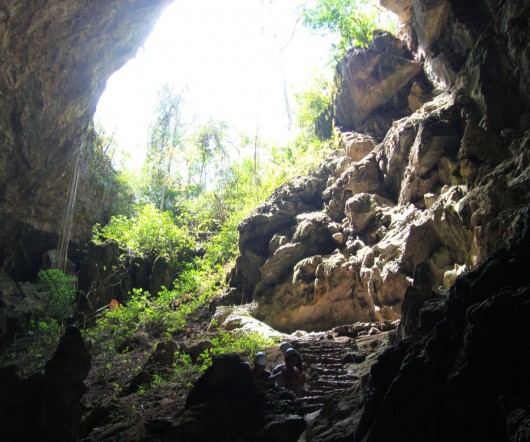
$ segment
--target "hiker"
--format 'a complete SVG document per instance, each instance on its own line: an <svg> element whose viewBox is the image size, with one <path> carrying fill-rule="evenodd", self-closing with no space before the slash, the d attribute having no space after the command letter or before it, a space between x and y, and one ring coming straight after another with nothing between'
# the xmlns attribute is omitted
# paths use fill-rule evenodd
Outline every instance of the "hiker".
<svg viewBox="0 0 530 442"><path fill-rule="evenodd" d="M277 386L281 386L291 390L297 395L301 395L303 393L303 389L305 382L305 377L301 370L297 367L297 363L301 360L297 350L290 348L284 353L285 364L279 372L269 377L269 382L274 382Z"/></svg>
<svg viewBox="0 0 530 442"><path fill-rule="evenodd" d="M290 348L291 348L291 343L287 341L285 341L281 343L279 347L281 352L285 355L286 351ZM285 364L279 364L273 369L272 374L276 374L282 370L285 366ZM302 363L302 361L300 356L298 353L298 359L296 363L297 368L302 372L303 372Z"/></svg>
<svg viewBox="0 0 530 442"><path fill-rule="evenodd" d="M253 363L253 367L252 365L251 371L255 379L258 380L267 381L271 375L271 372L268 370L266 370L267 360L267 355L263 352L258 352L255 357Z"/></svg>

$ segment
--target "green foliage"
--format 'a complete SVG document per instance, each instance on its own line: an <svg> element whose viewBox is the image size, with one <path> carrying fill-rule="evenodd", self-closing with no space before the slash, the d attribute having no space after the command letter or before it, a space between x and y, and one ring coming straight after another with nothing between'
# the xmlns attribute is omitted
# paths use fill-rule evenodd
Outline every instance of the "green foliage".
<svg viewBox="0 0 530 442"><path fill-rule="evenodd" d="M212 363L212 357L215 355L230 353L236 353L246 357L253 358L258 352L277 344L277 340L265 337L257 333L252 333L236 332L232 333L221 330L218 330L218 336L212 339L213 348L205 351L200 355L198 360L201 366L201 370L207 369Z"/></svg>
<svg viewBox="0 0 530 442"><path fill-rule="evenodd" d="M199 195L206 190L214 190L219 188L223 175L228 167L229 161L227 150L224 144L226 136L227 124L221 121L210 119L206 122L198 125L188 140L187 146L188 184L189 196Z"/></svg>
<svg viewBox="0 0 530 442"><path fill-rule="evenodd" d="M178 298L178 293L165 290L156 298L151 297L149 292L138 289L134 289L125 305L121 305L113 310L108 310L102 317L97 320L95 328L89 332L92 338L112 350L125 339L140 330L146 330L156 336L164 332L175 332L181 329L186 322L186 317L189 312L189 308L176 309L171 307L171 302Z"/></svg>
<svg viewBox="0 0 530 442"><path fill-rule="evenodd" d="M144 174L146 178L143 189L143 196L148 201L154 203L162 210L170 208L176 195L174 191L175 187L174 180L178 183L182 181L182 177L178 173L178 168L174 168L176 157L184 150L184 141L185 127L182 115L184 100L184 92L175 90L171 85L165 84L159 91L158 99L153 122L149 128L147 157L144 166Z"/></svg>
<svg viewBox="0 0 530 442"><path fill-rule="evenodd" d="M128 337L140 330L146 330L154 336L158 336L164 333L177 333L183 329L188 319L199 308L203 306L217 293L222 289L222 280L224 276L222 272L216 273L205 267L203 262L187 262L175 284L175 288L171 290L165 289L158 293L158 297L152 297L149 292L138 289L133 290L127 302L112 311L108 311L97 321L95 329L89 332L93 340L105 346L111 350Z"/></svg>
<svg viewBox="0 0 530 442"><path fill-rule="evenodd" d="M39 270L36 283L26 285L26 291L33 297L39 300L31 310L31 319L34 325L42 324L51 320L61 323L74 314L75 310L75 302L77 278L74 276L67 275L58 269L49 269L45 270Z"/></svg>
<svg viewBox="0 0 530 442"><path fill-rule="evenodd" d="M366 48L372 39L372 34L375 29L395 29L397 21L388 18L389 14L382 11L377 2L370 0L314 0L307 3L303 9L302 13L304 25L318 32L337 35L338 41L334 45L334 60L337 61L344 56L347 50L354 46Z"/></svg>
<svg viewBox="0 0 530 442"><path fill-rule="evenodd" d="M297 123L299 128L311 139L317 138L321 142L332 137L332 99L334 92L334 85L329 75L325 75L322 73L314 76L311 83L303 92L296 94L297 108Z"/></svg>
<svg viewBox="0 0 530 442"><path fill-rule="evenodd" d="M61 270L55 269L39 270L37 280L32 283L25 283L21 286L25 296L17 306L17 311L21 318L21 330L24 334L16 339L14 343L14 352L3 356L0 365L5 361L16 358L16 362L25 374L40 370L45 361L51 358L55 350L67 320L73 317L75 310L76 289L77 277L64 274Z"/></svg>
<svg viewBox="0 0 530 442"><path fill-rule="evenodd" d="M186 261L190 259L190 254L194 247L194 241L185 225L177 225L169 212L161 212L152 205L137 206L137 213L131 217L121 216L112 217L108 224L103 227L99 225L94 226L92 239L97 242L102 242L108 240L116 240L122 248L127 250L130 255L143 256L164 256L179 261Z"/></svg>
<svg viewBox="0 0 530 442"><path fill-rule="evenodd" d="M113 137L106 134L102 126L91 122L87 131L87 146L85 158L87 169L87 174L93 188L99 193L98 197L105 206L109 215L120 214L128 214L134 197L133 192L128 183L128 181L123 174L115 170L112 164L113 157L117 148Z"/></svg>

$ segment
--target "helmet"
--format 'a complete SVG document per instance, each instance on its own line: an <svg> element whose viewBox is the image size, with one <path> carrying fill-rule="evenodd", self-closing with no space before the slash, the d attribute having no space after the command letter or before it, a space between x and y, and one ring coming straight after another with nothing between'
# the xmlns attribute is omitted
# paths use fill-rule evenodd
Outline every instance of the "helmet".
<svg viewBox="0 0 530 442"><path fill-rule="evenodd" d="M299 357L299 353L293 348L289 348L285 351L284 356L285 360L292 356L296 356Z"/></svg>
<svg viewBox="0 0 530 442"><path fill-rule="evenodd" d="M279 347L281 352L284 353L290 348L291 348L291 343L286 341L285 341L281 343Z"/></svg>
<svg viewBox="0 0 530 442"><path fill-rule="evenodd" d="M255 364L259 366L266 366L267 364L267 355L263 352L259 352L255 355L254 362Z"/></svg>

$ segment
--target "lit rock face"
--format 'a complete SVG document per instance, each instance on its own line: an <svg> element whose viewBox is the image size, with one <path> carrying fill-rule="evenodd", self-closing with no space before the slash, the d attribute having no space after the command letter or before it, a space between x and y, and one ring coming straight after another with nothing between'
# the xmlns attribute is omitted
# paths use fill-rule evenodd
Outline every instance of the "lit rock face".
<svg viewBox="0 0 530 442"><path fill-rule="evenodd" d="M231 279L233 299L257 300L256 317L286 333L297 329L320 330L347 323L399 319L403 297L412 283L415 269L420 263L432 290L450 287L461 272L483 262L515 234L517 221L530 200L530 122L528 84L529 53L523 48L529 7L517 2L505 2L494 19L486 4L475 5L480 23L466 6L456 12L449 2L415 2L394 6L411 21L402 44L380 32L368 50L352 49L338 69L338 94L335 101L336 122L346 127L337 128L340 148L311 174L284 186L239 225L241 254Z"/></svg>
<svg viewBox="0 0 530 442"><path fill-rule="evenodd" d="M110 0L103 2L79 2L68 0L36 1L29 2L15 0L1 2L0 9L0 216L3 225L0 231L0 268L15 277L25 276L13 266L31 267L35 260L41 260L42 252L57 246L57 239L74 167L76 153L83 142L83 137L108 77L135 54L169 0ZM82 176L79 191L80 197L72 234L74 240L84 241L90 233L90 227L101 215L101 198L85 186ZM96 196L95 201L90 201L90 195Z"/></svg>
<svg viewBox="0 0 530 442"><path fill-rule="evenodd" d="M350 50L338 67L337 95L335 101L335 117L338 125L350 128L359 127L371 113L388 103L391 111L398 112L403 107L404 101L415 77L419 77L422 72L421 65L409 59L405 58L408 54L400 41L388 36L387 41L381 42L381 37L369 50L355 49Z"/></svg>

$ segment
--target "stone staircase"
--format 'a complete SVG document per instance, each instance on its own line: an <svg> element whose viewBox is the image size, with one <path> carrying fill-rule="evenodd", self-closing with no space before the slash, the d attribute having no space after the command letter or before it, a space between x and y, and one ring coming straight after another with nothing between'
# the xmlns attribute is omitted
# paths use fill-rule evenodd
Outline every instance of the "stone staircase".
<svg viewBox="0 0 530 442"><path fill-rule="evenodd" d="M316 336L306 337L292 341L292 345L301 355L304 373L306 377L305 395L299 399L303 412L307 414L320 410L328 398L352 388L356 382L362 382L361 378L367 374L376 357L386 346L387 337L385 332L379 335L354 338L345 337L335 338Z"/></svg>

